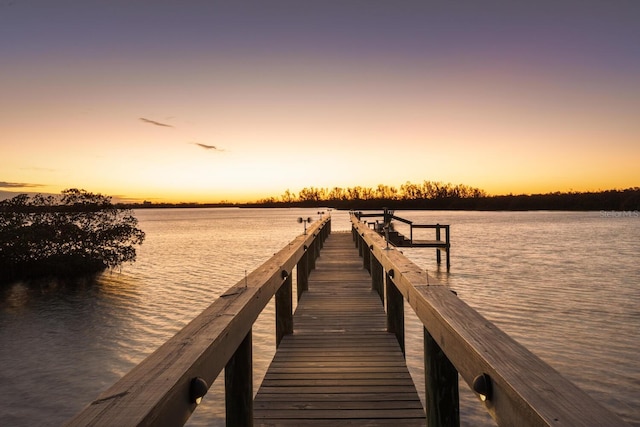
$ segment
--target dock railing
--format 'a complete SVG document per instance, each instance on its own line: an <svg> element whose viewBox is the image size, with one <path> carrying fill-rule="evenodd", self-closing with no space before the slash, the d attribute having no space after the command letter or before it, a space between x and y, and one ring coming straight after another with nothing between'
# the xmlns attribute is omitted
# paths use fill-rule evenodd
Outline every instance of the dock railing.
<svg viewBox="0 0 640 427"><path fill-rule="evenodd" d="M471 387L498 425L511 426L609 426L626 425L623 420L602 405L466 304L449 288L428 277L427 273L396 250L388 249L385 240L352 212L351 218L354 241L363 259L363 266L371 272L372 287L380 296L387 309L387 330L395 334L404 352L404 299L408 303L424 326L424 341L426 413L428 426L459 426L458 374Z"/></svg>
<svg viewBox="0 0 640 427"><path fill-rule="evenodd" d="M296 268L298 298L308 287L308 275L331 228L330 216L326 215L309 226L306 233L297 237L267 261L229 289L199 315L68 422L68 426L137 426L142 425L169 426L184 425L204 395L224 368L225 375L226 425L231 426L252 426L253 410L252 359L252 325L275 294L276 326L276 345L284 335L293 333L292 308L292 272Z"/></svg>
<svg viewBox="0 0 640 427"><path fill-rule="evenodd" d="M395 215L393 211L384 208L383 213L372 213L352 212L357 219L376 217L382 217L384 222L365 222L370 228L372 225L375 231L386 236L387 242L402 247L431 248L436 248L436 261L439 266L441 263L441 251L445 251L447 272L450 270L451 247L450 236L450 225L436 224L416 224L412 221ZM409 226L409 235L408 239L396 232L395 234L398 235L399 241L395 242L389 238L389 230L383 229L389 226L392 220L396 220ZM414 229L435 229L435 240L414 240ZM441 230L444 230L445 238L443 241Z"/></svg>

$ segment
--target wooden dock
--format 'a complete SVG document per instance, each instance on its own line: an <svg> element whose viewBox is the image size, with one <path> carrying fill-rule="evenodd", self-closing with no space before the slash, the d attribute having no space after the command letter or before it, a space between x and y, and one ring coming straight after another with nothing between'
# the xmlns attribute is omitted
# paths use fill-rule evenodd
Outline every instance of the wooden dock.
<svg viewBox="0 0 640 427"><path fill-rule="evenodd" d="M327 239L313 271L309 274L308 289L302 295L294 316L294 333L283 338L254 401L254 425L332 426L345 425L389 426L394 425L425 425L425 414L395 335L387 332L386 314L378 293L372 290L371 279L359 256L350 233L333 233Z"/></svg>
<svg viewBox="0 0 640 427"><path fill-rule="evenodd" d="M242 278L171 338L68 421L67 426L173 426L185 424L205 396L210 386L224 370L226 425L232 427L262 425L330 426L341 425L395 425L460 426L458 378L467 383L499 426L626 426L625 422L458 298L451 290L427 274L352 213L352 233L331 233L331 216L322 217L254 271ZM275 299L275 339L278 350L254 400L253 389L252 326L264 308ZM424 327L425 403L424 411L404 360L404 307L410 308ZM292 302L294 272L299 303L294 314Z"/></svg>

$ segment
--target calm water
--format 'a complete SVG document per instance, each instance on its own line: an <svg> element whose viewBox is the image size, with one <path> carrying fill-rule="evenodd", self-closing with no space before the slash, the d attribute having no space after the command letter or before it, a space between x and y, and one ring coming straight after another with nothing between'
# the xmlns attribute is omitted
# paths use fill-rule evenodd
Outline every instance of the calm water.
<svg viewBox="0 0 640 427"><path fill-rule="evenodd" d="M63 283L17 284L0 292L0 426L58 425L67 420L188 322L230 286L236 283L302 231L295 219L300 216L317 217L317 209L178 209L136 211L141 227L148 235L135 264L84 283ZM452 224L452 271L438 270L433 249L404 250L405 255L456 290L461 298L616 413L640 427L640 365L637 354L640 331L640 218L615 218L596 212L575 213L539 212L430 212L408 211L397 214L420 223ZM269 306L254 328L254 373L256 389L274 352L273 305ZM422 350L422 327L407 308L407 359L420 390L423 383ZM188 424L193 425L223 425L224 408L221 383L216 383ZM493 425L465 385L461 384L461 412L464 425ZM333 230L350 229L347 213L333 210Z"/></svg>

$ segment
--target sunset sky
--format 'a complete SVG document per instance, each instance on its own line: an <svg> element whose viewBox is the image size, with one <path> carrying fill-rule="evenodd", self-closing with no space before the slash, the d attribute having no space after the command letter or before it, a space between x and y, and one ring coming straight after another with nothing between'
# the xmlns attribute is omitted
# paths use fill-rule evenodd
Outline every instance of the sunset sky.
<svg viewBox="0 0 640 427"><path fill-rule="evenodd" d="M491 194L602 190L640 186L640 0L459 1L401 0L280 0L240 1L0 0L0 191L54 193L71 186L133 200L218 202L222 200L249 201L307 187L398 186L405 182L440 181L479 187Z"/></svg>

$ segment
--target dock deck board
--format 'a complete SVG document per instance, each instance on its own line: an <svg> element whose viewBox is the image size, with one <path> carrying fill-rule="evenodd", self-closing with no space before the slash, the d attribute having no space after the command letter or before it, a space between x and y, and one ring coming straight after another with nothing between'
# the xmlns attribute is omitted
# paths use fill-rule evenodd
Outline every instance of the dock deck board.
<svg viewBox="0 0 640 427"><path fill-rule="evenodd" d="M349 233L333 233L327 239L316 263L316 268L309 276L309 290L302 295L294 316L294 333L284 337L269 368L254 400L254 424L262 426L279 425L314 426L345 425L387 426L396 425L425 425L425 414L414 384L395 336L386 331L386 315L380 298L371 288L371 279L364 267Z"/></svg>

